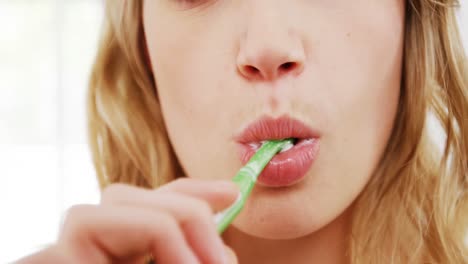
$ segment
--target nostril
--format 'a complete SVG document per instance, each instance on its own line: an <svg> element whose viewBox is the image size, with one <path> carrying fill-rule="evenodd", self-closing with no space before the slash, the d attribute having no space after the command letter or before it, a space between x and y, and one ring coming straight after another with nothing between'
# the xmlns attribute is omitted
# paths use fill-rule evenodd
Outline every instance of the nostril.
<svg viewBox="0 0 468 264"><path fill-rule="evenodd" d="M286 63L282 63L284 64L280 65L280 69L283 71L289 71L295 68L296 67L296 63L294 62L288 62Z"/></svg>
<svg viewBox="0 0 468 264"><path fill-rule="evenodd" d="M289 61L285 63L262 67L255 67L258 65L252 64L247 64L239 65L238 70L243 76L253 80L261 79L270 80L290 74L297 75L302 71L303 66L300 62L294 61Z"/></svg>
<svg viewBox="0 0 468 264"><path fill-rule="evenodd" d="M261 71L257 68L253 66L249 65L248 65L244 67L245 72L250 75L258 75L260 72Z"/></svg>

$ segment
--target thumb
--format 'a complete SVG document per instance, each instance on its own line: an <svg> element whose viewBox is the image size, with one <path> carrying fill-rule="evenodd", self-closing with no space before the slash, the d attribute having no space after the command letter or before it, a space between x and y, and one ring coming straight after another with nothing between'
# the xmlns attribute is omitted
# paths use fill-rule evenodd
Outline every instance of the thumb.
<svg viewBox="0 0 468 264"><path fill-rule="evenodd" d="M226 246L225 247L225 251L227 259L227 264L238 264L238 260L237 256L233 250L230 247Z"/></svg>

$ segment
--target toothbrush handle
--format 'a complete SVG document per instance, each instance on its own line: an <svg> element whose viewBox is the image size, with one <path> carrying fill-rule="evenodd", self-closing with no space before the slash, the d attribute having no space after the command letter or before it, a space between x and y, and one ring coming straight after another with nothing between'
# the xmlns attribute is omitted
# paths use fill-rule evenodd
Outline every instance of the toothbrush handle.
<svg viewBox="0 0 468 264"><path fill-rule="evenodd" d="M239 213L243 209L244 205L252 190L258 177L269 162L276 154L289 144L289 145L293 144L293 139L286 139L284 140L277 140L269 141L263 145L244 167L243 166L233 179L233 182L239 186L240 194L236 201L231 206L215 215L215 222L217 226L218 233L223 233L224 231Z"/></svg>
<svg viewBox="0 0 468 264"><path fill-rule="evenodd" d="M222 234L224 231L234 219L241 211L243 208L247 198L250 194L256 182L251 177L244 174L242 170L233 178L233 182L239 185L240 193L237 199L231 206L215 215L215 222L217 226L218 233Z"/></svg>

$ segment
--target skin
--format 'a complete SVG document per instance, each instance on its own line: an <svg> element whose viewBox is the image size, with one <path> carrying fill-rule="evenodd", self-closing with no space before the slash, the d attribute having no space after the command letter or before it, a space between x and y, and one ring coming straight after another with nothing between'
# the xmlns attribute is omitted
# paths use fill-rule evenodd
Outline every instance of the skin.
<svg viewBox="0 0 468 264"><path fill-rule="evenodd" d="M312 263L347 263L345 250L354 201L371 177L382 156L394 123L400 90L405 4L403 0L306 0L281 1L277 0L144 0L143 17L147 48L168 133L178 158L188 176L153 190L145 190L129 186L114 184L104 190L100 204L75 206L69 210L56 244L21 260L17 263L141 263L150 252L158 263ZM214 213L231 204L238 195L237 187L228 181L241 166L233 137L254 120L265 115L276 117L287 115L300 120L321 133L320 152L304 180L288 188L271 188L256 186L244 210L226 232L222 240L218 235L212 218Z"/></svg>
<svg viewBox="0 0 468 264"><path fill-rule="evenodd" d="M193 179L182 179L170 183L156 190L145 190L130 186L119 184L112 185L103 191L101 202L96 205L76 205L69 210L63 225L57 242L52 246L15 262L20 264L57 263L144 263L150 253L158 263L186 263L191 264L202 263L206 264L237 263L236 255L225 246L217 233L212 219L213 212L226 207L234 201L238 193L237 187L232 183L224 181L205 181Z"/></svg>
<svg viewBox="0 0 468 264"><path fill-rule="evenodd" d="M298 119L321 133L320 152L305 180L291 187L275 189L257 186L243 213L238 217L225 237L226 241L236 249L242 263L256 263L252 252L263 252L262 248L268 248L269 254L256 254L265 262L272 263L291 252L299 259L316 259L322 255L343 256L344 244L353 202L370 179L382 155L392 130L399 98L404 32L404 16L405 4L403 0L355 0L310 1L248 0L227 1L219 0L197 0L193 1L162 0L144 2L143 12L148 51L168 132L177 155L188 177L203 179L230 179L241 166L233 136L259 117L266 115L277 117L285 114ZM317 241L319 237L333 241L328 248ZM293 67L283 68L284 63L292 63ZM320 263L339 263L334 260L327 262L323 259Z"/></svg>

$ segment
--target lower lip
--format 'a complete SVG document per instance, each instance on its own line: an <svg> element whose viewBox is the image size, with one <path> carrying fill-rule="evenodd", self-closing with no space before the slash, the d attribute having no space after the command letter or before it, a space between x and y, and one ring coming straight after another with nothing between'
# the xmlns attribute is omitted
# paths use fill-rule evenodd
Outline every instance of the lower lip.
<svg viewBox="0 0 468 264"><path fill-rule="evenodd" d="M301 140L291 149L282 153L278 153L269 163L260 175L257 181L258 184L268 187L284 187L293 185L303 179L313 163L319 151L319 139L316 138L312 139ZM256 149L246 144L240 144L240 154L241 162L245 165L255 153Z"/></svg>

